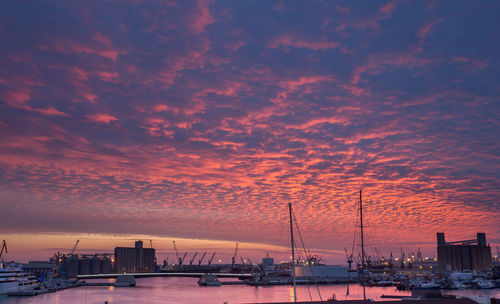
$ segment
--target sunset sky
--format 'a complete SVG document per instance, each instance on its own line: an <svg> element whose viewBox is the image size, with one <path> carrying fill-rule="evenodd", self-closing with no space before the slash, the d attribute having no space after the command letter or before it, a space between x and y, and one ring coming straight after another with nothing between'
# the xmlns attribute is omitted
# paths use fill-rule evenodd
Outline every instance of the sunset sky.
<svg viewBox="0 0 500 304"><path fill-rule="evenodd" d="M426 255L435 255L436 232L445 232L448 240L472 239L479 232L484 232L495 253L500 240L500 1L29 1L4 1L0 3L0 238L7 241L10 260L46 259L56 250L69 250L78 238L80 250L110 252L115 246L132 244L133 239L153 240L160 259L173 256L172 239L182 251L217 251L222 261L229 261L237 241L243 257L260 258L268 252L276 257L286 257L289 243L287 203L292 202L305 244L332 264L345 262L344 247L352 247L359 189L363 189L369 246L388 256L390 251L415 251L419 246Z"/></svg>

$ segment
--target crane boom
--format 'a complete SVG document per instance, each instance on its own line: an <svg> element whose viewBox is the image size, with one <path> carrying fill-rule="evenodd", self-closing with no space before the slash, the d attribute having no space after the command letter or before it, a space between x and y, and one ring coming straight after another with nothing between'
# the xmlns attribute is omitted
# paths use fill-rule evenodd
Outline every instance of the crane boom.
<svg viewBox="0 0 500 304"><path fill-rule="evenodd" d="M0 252L0 259L2 256L5 249L5 253L8 253L6 242L7 241L3 240Z"/></svg>
<svg viewBox="0 0 500 304"><path fill-rule="evenodd" d="M196 257L198 252L195 252L195 253L190 261L189 266L191 266L194 261Z"/></svg>
<svg viewBox="0 0 500 304"><path fill-rule="evenodd" d="M201 265L202 262L205 257L206 253L206 251L205 251L199 261L198 265Z"/></svg>
<svg viewBox="0 0 500 304"><path fill-rule="evenodd" d="M173 241L173 244L177 260L178 260L179 264L181 264L181 260L179 256L175 241Z"/></svg>
<svg viewBox="0 0 500 304"><path fill-rule="evenodd" d="M77 240L70 253L72 255L75 253L77 246L79 242L79 240Z"/></svg>
<svg viewBox="0 0 500 304"><path fill-rule="evenodd" d="M234 254L232 258L232 267L234 266L237 254L238 248L238 243L236 243L236 246Z"/></svg>
<svg viewBox="0 0 500 304"><path fill-rule="evenodd" d="M182 265L187 255L187 251L186 251L182 258L181 260L180 258L180 263L178 264Z"/></svg>
<svg viewBox="0 0 500 304"><path fill-rule="evenodd" d="M216 253L217 252L213 252L213 254L209 260L208 263L208 265L212 265L211 264Z"/></svg>

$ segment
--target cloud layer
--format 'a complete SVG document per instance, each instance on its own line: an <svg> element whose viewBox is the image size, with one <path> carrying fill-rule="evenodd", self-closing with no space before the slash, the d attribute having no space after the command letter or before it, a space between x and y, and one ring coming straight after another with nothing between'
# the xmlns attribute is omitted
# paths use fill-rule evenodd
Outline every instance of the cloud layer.
<svg viewBox="0 0 500 304"><path fill-rule="evenodd" d="M500 244L500 148L499 25L496 14L500 5L495 1L473 3L397 2L315 2L119 1L103 1L89 7L82 3L5 1L0 4L0 175L0 230L4 233L98 233L148 235L286 245L286 234L287 202L292 202L308 245L319 250L341 250L351 244L358 190L364 190L372 243L382 251L403 246L433 248L435 232L444 230L451 239L469 238L483 230L492 243Z"/></svg>

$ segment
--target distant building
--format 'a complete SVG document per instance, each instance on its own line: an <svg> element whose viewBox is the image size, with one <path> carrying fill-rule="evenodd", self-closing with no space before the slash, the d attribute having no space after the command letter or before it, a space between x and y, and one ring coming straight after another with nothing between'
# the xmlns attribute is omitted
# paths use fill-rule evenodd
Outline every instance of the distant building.
<svg viewBox="0 0 500 304"><path fill-rule="evenodd" d="M55 263L44 261L29 261L29 263L25 264L23 264L23 270L26 272L35 274L39 276L45 276L49 274L54 274L59 273L61 267Z"/></svg>
<svg viewBox="0 0 500 304"><path fill-rule="evenodd" d="M488 244L487 246L485 233L477 233L477 239L452 242L446 242L444 233L437 233L437 241L438 263L440 271L458 271L471 270L471 271L488 269L492 267L492 261L491 248Z"/></svg>
<svg viewBox="0 0 500 304"><path fill-rule="evenodd" d="M135 241L135 247L116 247L114 251L115 261L115 271L118 273L127 273L150 272L154 272L156 267L155 249L151 248L143 248L143 241Z"/></svg>

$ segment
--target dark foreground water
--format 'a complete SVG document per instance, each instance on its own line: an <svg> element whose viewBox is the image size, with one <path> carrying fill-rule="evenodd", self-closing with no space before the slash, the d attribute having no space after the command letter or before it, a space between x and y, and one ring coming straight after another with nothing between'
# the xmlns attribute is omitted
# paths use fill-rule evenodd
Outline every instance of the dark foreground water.
<svg viewBox="0 0 500 304"><path fill-rule="evenodd" d="M254 287L245 285L229 285L217 287L199 287L195 278L159 278L142 278L136 280L138 286L127 288L101 287L79 287L32 297L0 297L0 304L12 304L43 303L58 304L73 303L77 304L96 303L102 304L106 301L110 303L146 303L150 304L165 303L216 303L223 304L226 300L229 304L238 303L293 301L293 286ZM323 300L330 299L334 293L339 301L346 299L347 285L322 285L318 287ZM484 303L489 303L489 297L495 296L500 299L500 289L492 290L472 290L449 292L466 296L471 296ZM409 292L398 291L393 287L366 287L367 298L379 300L381 295L409 295ZM300 301L320 300L316 286L297 286L297 296ZM350 285L348 299L363 299L363 288L358 285Z"/></svg>

